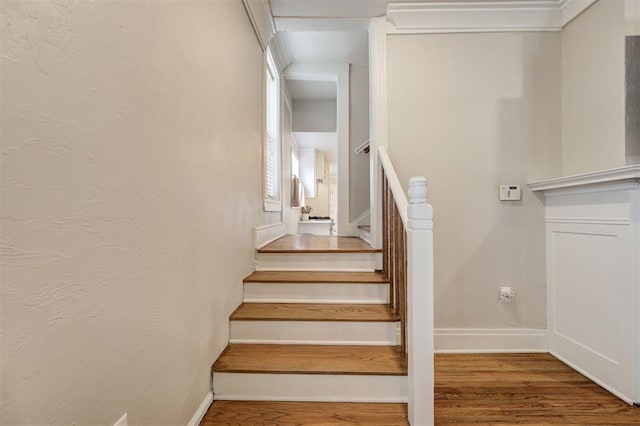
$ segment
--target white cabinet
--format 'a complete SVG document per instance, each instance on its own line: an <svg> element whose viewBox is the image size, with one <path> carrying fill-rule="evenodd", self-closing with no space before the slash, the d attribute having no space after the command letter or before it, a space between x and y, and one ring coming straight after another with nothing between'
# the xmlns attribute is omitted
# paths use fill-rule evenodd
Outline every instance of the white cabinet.
<svg viewBox="0 0 640 426"><path fill-rule="evenodd" d="M317 182L322 182L326 179L325 168L324 154L312 148L304 148L299 150L299 156L300 178L305 190L305 198L316 198L318 195Z"/></svg>
<svg viewBox="0 0 640 426"><path fill-rule="evenodd" d="M300 179L304 187L306 198L313 198L317 197L316 174L316 150L311 148L304 148L299 150L299 155Z"/></svg>
<svg viewBox="0 0 640 426"><path fill-rule="evenodd" d="M316 151L316 164L315 168L316 176L316 182L318 182L322 183L326 179L325 170L325 158L323 153L318 151Z"/></svg>

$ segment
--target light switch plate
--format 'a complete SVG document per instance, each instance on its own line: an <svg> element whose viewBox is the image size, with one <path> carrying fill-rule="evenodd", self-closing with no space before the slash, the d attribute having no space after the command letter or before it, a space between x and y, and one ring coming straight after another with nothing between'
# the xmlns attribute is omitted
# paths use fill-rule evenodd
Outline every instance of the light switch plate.
<svg viewBox="0 0 640 426"><path fill-rule="evenodd" d="M500 185L499 197L500 201L517 201L521 200L521 185Z"/></svg>

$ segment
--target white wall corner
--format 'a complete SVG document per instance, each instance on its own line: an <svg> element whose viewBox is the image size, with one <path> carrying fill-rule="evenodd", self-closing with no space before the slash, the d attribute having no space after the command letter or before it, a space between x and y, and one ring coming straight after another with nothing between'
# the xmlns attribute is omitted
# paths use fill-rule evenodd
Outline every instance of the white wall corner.
<svg viewBox="0 0 640 426"><path fill-rule="evenodd" d="M598 0L562 0L560 5L561 11L562 26L564 27L566 25Z"/></svg>
<svg viewBox="0 0 640 426"><path fill-rule="evenodd" d="M279 222L274 224L260 225L255 227L255 248L259 249L268 244L285 235L286 232L284 222Z"/></svg>
<svg viewBox="0 0 640 426"><path fill-rule="evenodd" d="M434 329L435 353L544 353L548 352L547 330L543 329L512 328L506 329L473 329L451 328Z"/></svg>
<svg viewBox="0 0 640 426"><path fill-rule="evenodd" d="M213 392L208 392L200 405L190 420L187 426L198 426L205 415L207 411L211 405L213 401Z"/></svg>
<svg viewBox="0 0 640 426"><path fill-rule="evenodd" d="M271 11L268 0L242 0L247 13L263 51L266 51L267 48L276 31Z"/></svg>
<svg viewBox="0 0 640 426"><path fill-rule="evenodd" d="M597 0L563 0L531 1L527 0L498 2L485 0L474 2L394 3L389 4L387 10L387 19L394 27L393 33L433 33L466 32L521 31L559 31L569 22Z"/></svg>

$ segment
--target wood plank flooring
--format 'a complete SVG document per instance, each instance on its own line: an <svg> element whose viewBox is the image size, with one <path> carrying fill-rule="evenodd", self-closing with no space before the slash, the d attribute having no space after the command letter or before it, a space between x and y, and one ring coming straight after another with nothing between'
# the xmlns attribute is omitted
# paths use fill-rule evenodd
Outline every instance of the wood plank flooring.
<svg viewBox="0 0 640 426"><path fill-rule="evenodd" d="M361 239L354 237L324 236L302 235L286 235L257 250L260 253L349 253L380 252L380 250L372 248L370 245Z"/></svg>
<svg viewBox="0 0 640 426"><path fill-rule="evenodd" d="M201 422L201 426L228 425L323 425L346 424L397 426L408 424L407 417L406 404L348 403L332 403L310 402L303 403L293 402L226 401L217 401L207 413Z"/></svg>
<svg viewBox="0 0 640 426"><path fill-rule="evenodd" d="M383 284L390 281L380 272L349 272L327 271L256 271L244 279L244 283L329 283L327 284L338 283Z"/></svg>
<svg viewBox="0 0 640 426"><path fill-rule="evenodd" d="M486 425L506 424L533 425L551 424L560 425L640 425L640 410L630 406L548 354L492 354L466 355L435 355L435 414L438 425L458 425L463 424Z"/></svg>
<svg viewBox="0 0 640 426"><path fill-rule="evenodd" d="M517 425L522 426L545 425L640 425L640 410L630 406L548 354L493 354L465 355L435 355L435 424L439 426L487 425ZM338 425L342 424L407 425L405 407L401 404L370 404L216 401L203 420L202 425Z"/></svg>
<svg viewBox="0 0 640 426"><path fill-rule="evenodd" d="M385 304L321 304L299 303L243 303L232 314L230 319L249 321L255 320L299 321L350 321L375 322L398 321L397 317L390 306Z"/></svg>
<svg viewBox="0 0 640 426"><path fill-rule="evenodd" d="M257 373L318 374L337 374L406 375L407 369L406 357L402 357L397 347L381 346L355 346L307 345L249 344L230 344L212 367L213 372Z"/></svg>

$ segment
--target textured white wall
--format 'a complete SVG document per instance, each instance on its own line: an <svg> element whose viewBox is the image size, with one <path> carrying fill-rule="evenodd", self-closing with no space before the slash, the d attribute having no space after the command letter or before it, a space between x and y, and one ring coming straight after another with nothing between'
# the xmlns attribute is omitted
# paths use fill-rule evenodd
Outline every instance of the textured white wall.
<svg viewBox="0 0 640 426"><path fill-rule="evenodd" d="M616 0L600 0L567 25L562 32L563 153L562 175L570 175L601 170L625 165L625 2Z"/></svg>
<svg viewBox="0 0 640 426"><path fill-rule="evenodd" d="M514 327L545 328L545 266L544 203L527 189L526 182L560 175L560 146L561 124L560 79L549 76L560 76L560 35L556 33L487 33L483 34L420 35L397 35L388 37L389 153L404 186L413 175L425 175L429 182L430 200L435 210L435 326L441 328ZM522 184L523 200L519 202L499 202L498 185L502 183ZM517 293L517 303L504 305L497 300L500 285L512 285Z"/></svg>
<svg viewBox="0 0 640 426"><path fill-rule="evenodd" d="M292 127L294 132L336 132L337 112L337 105L335 100L293 100L293 125Z"/></svg>
<svg viewBox="0 0 640 426"><path fill-rule="evenodd" d="M369 138L369 66L357 66L351 65L350 70L350 160L350 210L349 210L351 222L370 208L369 172L369 155L364 153L356 155L353 151Z"/></svg>
<svg viewBox="0 0 640 426"><path fill-rule="evenodd" d="M228 339L228 315L241 299L241 278L253 269L253 227L265 220L261 208L262 52L240 1L233 0L163 2L97 2L3 1L2 6L2 200L0 217L2 228L2 374L1 381L2 424L111 424L128 411L130 424L186 424L210 389L210 367Z"/></svg>

